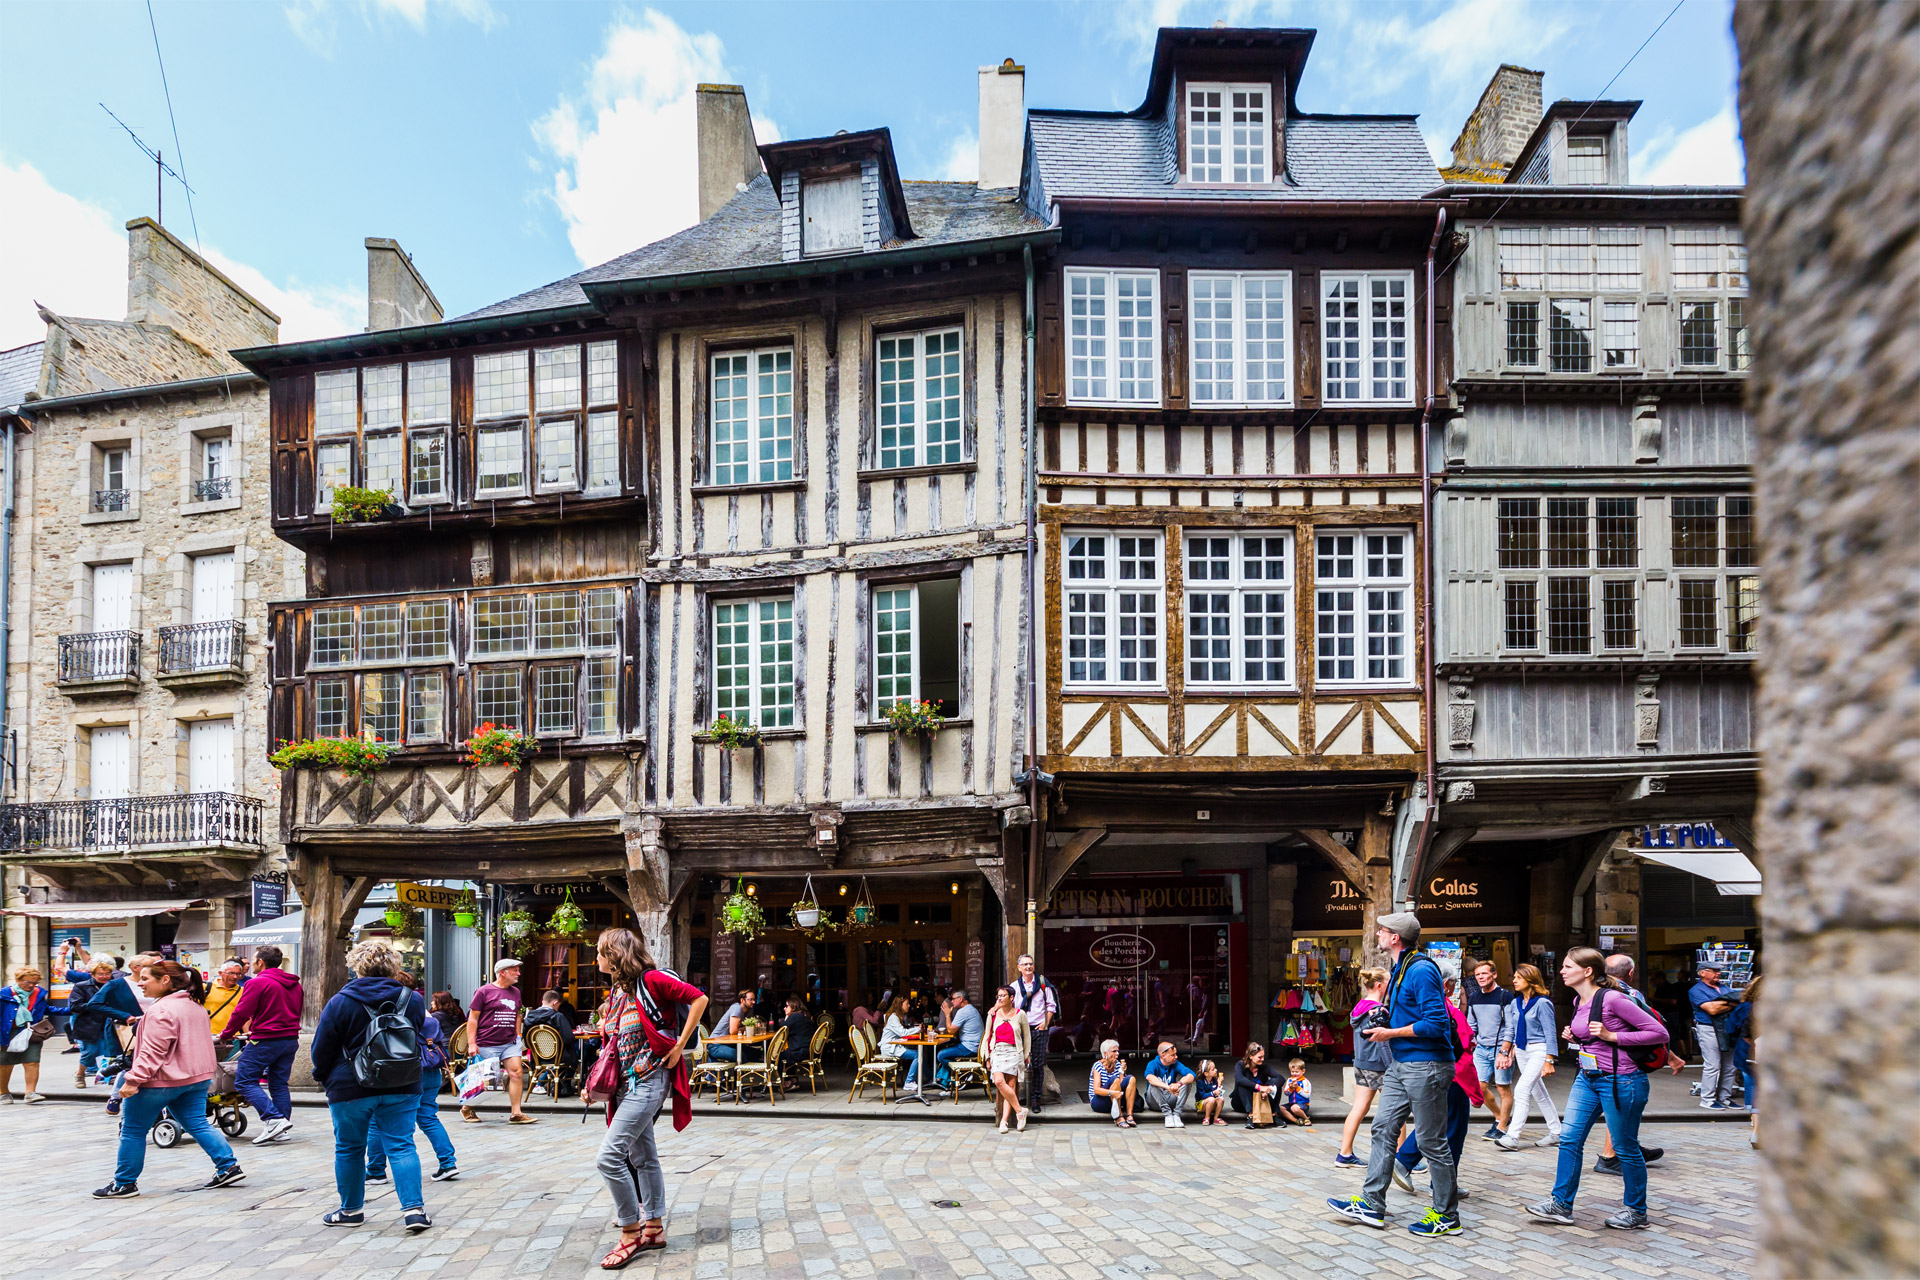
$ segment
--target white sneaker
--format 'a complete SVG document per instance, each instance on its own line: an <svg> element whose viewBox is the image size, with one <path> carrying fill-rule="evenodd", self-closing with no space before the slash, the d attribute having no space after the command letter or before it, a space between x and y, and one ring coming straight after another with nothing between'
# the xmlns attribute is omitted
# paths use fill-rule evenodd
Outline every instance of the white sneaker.
<svg viewBox="0 0 1920 1280"><path fill-rule="evenodd" d="M1169 1128L1178 1127L1180 1123L1179 1118L1171 1113L1167 1113L1164 1117L1163 1126Z"/></svg>
<svg viewBox="0 0 1920 1280"><path fill-rule="evenodd" d="M1171 1127L1185 1127L1185 1123L1183 1117L1177 1113L1173 1113L1168 1116L1171 1123Z"/></svg>
<svg viewBox="0 0 1920 1280"><path fill-rule="evenodd" d="M282 1117L269 1120L260 1135L251 1141L253 1145L264 1145L277 1139L292 1127L290 1119Z"/></svg>

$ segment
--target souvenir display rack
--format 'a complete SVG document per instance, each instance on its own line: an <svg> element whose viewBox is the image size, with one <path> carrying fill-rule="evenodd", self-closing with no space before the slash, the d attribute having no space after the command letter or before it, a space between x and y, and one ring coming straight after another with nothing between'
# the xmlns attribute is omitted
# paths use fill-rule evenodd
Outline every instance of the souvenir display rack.
<svg viewBox="0 0 1920 1280"><path fill-rule="evenodd" d="M1350 1058L1352 1051L1351 1009L1359 999L1358 964L1349 945L1331 946L1313 939L1295 939L1293 952L1285 958L1285 979L1272 1004L1275 1052L1285 1056L1299 1056L1314 1062Z"/></svg>
<svg viewBox="0 0 1920 1280"><path fill-rule="evenodd" d="M1710 944L1696 950L1696 970L1701 966L1712 964L1722 967L1721 984L1736 991L1743 991L1752 981L1755 952L1752 948L1739 946L1723 947Z"/></svg>

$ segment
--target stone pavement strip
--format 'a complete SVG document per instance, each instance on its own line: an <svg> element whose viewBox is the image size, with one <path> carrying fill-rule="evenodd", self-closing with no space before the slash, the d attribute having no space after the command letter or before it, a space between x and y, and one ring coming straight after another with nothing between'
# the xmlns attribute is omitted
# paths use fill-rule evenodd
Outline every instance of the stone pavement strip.
<svg viewBox="0 0 1920 1280"><path fill-rule="evenodd" d="M1142 1280L1158 1276L1590 1277L1745 1277L1753 1261L1755 1160L1742 1125L1652 1125L1645 1139L1670 1151L1651 1176L1653 1231L1620 1233L1600 1225L1619 1202L1620 1180L1587 1173L1573 1229L1530 1222L1519 1209L1550 1191L1553 1151L1505 1152L1471 1139L1463 1163L1465 1235L1423 1242L1404 1232L1423 1206L1390 1189L1390 1229L1381 1233L1331 1217L1321 1200L1357 1191L1361 1171L1332 1166L1339 1126L1253 1133L1237 1127L1167 1130L1151 1119L1132 1131L1034 1122L1025 1134L997 1135L992 1125L706 1122L699 1114L684 1134L659 1126L670 1197L668 1250L636 1258L628 1275L693 1280L755 1278ZM14 1210L0 1218L0 1270L11 1280L136 1277L301 1279L325 1275L382 1280L442 1273L474 1280L599 1274L596 1262L615 1241L609 1201L592 1167L600 1126L552 1117L533 1127L451 1124L464 1176L425 1188L434 1229L406 1236L390 1185L369 1188L367 1225L350 1231L323 1227L318 1219L334 1205L331 1132L322 1112L301 1110L291 1142L236 1148L250 1179L224 1191L175 1193L211 1173L198 1147L149 1148L140 1199L93 1203L87 1192L111 1180L116 1123L92 1103L0 1108L0 1191Z"/></svg>

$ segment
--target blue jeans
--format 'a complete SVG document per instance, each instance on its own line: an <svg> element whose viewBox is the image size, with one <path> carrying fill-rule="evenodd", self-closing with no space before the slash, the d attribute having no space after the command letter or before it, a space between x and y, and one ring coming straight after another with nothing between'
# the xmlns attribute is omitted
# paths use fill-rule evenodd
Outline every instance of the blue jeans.
<svg viewBox="0 0 1920 1280"><path fill-rule="evenodd" d="M735 1063L739 1062L739 1045L727 1045L709 1044L707 1053L710 1060L722 1062Z"/></svg>
<svg viewBox="0 0 1920 1280"><path fill-rule="evenodd" d="M164 1108L200 1146L221 1173L239 1165L226 1138L213 1126L207 1111L208 1081L165 1088L143 1088L123 1101L115 1182L123 1185L136 1184L143 1169L147 1137Z"/></svg>
<svg viewBox="0 0 1920 1280"><path fill-rule="evenodd" d="M949 1073L945 1070L946 1064L959 1059L976 1057L978 1053L978 1045L970 1048L958 1043L936 1050L935 1059L935 1080L937 1085L944 1087Z"/></svg>
<svg viewBox="0 0 1920 1280"><path fill-rule="evenodd" d="M1603 1116L1611 1135L1625 1184L1624 1201L1626 1207L1642 1214L1647 1212L1645 1160L1637 1136L1649 1093L1648 1076L1637 1071L1617 1076L1583 1071L1576 1073L1563 1121L1554 1198L1568 1207L1574 1204L1582 1171L1585 1143L1590 1130Z"/></svg>
<svg viewBox="0 0 1920 1280"><path fill-rule="evenodd" d="M336 1137L334 1172L342 1210L356 1213L363 1208L369 1144L377 1142L391 1168L396 1192L402 1209L408 1211L423 1208L421 1168L412 1135L420 1102L419 1093L411 1091L328 1103Z"/></svg>
<svg viewBox="0 0 1920 1280"><path fill-rule="evenodd" d="M1451 1083L1448 1088L1446 1122L1446 1140L1457 1170L1462 1155L1470 1123L1471 1105L1465 1092L1457 1083ZM1404 1167L1411 1170L1419 1160L1418 1135L1410 1132L1397 1150L1397 1156Z"/></svg>
<svg viewBox="0 0 1920 1280"><path fill-rule="evenodd" d="M291 1107L288 1083L298 1044L296 1037L248 1043L242 1050L236 1063L236 1086L241 1095L263 1120L291 1118Z"/></svg>
<svg viewBox="0 0 1920 1280"><path fill-rule="evenodd" d="M456 1162L455 1148L445 1127L438 1115L437 1096L444 1082L439 1070L423 1070L423 1078L414 1119L418 1130L426 1135L441 1168L452 1167ZM386 1153L376 1144L369 1143L367 1154L367 1175L383 1174L387 1167Z"/></svg>

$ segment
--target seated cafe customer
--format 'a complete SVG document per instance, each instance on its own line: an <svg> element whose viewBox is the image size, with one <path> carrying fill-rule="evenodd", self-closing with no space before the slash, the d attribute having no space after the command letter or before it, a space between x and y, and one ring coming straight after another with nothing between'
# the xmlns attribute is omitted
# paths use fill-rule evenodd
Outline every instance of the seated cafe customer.
<svg viewBox="0 0 1920 1280"><path fill-rule="evenodd" d="M1119 1051L1119 1042L1109 1039L1101 1044L1101 1056L1090 1069L1088 1097L1092 1110L1099 1114L1113 1116L1116 1127L1134 1128L1133 1112L1136 1098L1136 1083Z"/></svg>
<svg viewBox="0 0 1920 1280"><path fill-rule="evenodd" d="M751 989L741 989L737 994L737 999L726 1010L716 1022L713 1035L738 1035L742 1033L745 1018L751 1015L757 1003L755 992ZM739 1045L715 1045L708 1047L708 1056L711 1060L735 1063L739 1062Z"/></svg>
<svg viewBox="0 0 1920 1280"><path fill-rule="evenodd" d="M786 1048L781 1051L780 1060L783 1075L787 1081L805 1080L810 1043L816 1025L808 1012L804 998L796 993L786 999L786 1015L780 1025L787 1033Z"/></svg>
<svg viewBox="0 0 1920 1280"><path fill-rule="evenodd" d="M1170 1041L1161 1041L1157 1047L1157 1057L1146 1066L1145 1075L1149 1102L1163 1112L1165 1127L1184 1127L1182 1112L1195 1092L1197 1081L1194 1071L1178 1061L1175 1047Z"/></svg>

